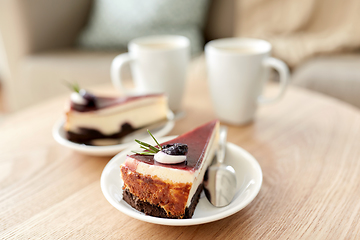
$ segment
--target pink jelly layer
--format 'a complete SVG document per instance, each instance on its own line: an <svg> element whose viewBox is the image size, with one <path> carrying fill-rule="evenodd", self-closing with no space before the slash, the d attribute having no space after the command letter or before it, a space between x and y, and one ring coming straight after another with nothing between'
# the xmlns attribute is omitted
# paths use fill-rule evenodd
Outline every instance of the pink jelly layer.
<svg viewBox="0 0 360 240"><path fill-rule="evenodd" d="M167 142L161 143L161 145L177 143L182 143L188 145L188 150L187 157L186 161L178 164L162 164L155 161L153 156L148 156L136 154L129 156L132 158L137 160L151 165L155 165L164 167L177 169L190 171L194 171L200 168L202 162L208 145L211 139L213 132L215 126L218 120L214 120L180 136L174 139ZM126 166L132 170L132 171L136 171L136 167L132 164Z"/></svg>

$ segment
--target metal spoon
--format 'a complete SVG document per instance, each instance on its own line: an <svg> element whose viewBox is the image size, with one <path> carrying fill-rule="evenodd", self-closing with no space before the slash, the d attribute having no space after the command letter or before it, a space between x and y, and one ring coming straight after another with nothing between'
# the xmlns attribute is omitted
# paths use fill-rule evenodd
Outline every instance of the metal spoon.
<svg viewBox="0 0 360 240"><path fill-rule="evenodd" d="M204 188L205 194L207 198L213 206L219 207L223 207L227 205L232 201L236 191L236 176L234 168L223 163L225 158L226 147L227 131L227 126L221 126L220 129L219 148L216 155L217 162L209 167L206 172L204 178Z"/></svg>

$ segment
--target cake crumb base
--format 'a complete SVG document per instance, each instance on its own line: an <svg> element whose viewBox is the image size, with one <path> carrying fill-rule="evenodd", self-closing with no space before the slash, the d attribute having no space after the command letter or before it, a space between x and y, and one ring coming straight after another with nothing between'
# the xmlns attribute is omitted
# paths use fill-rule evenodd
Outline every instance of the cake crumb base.
<svg viewBox="0 0 360 240"><path fill-rule="evenodd" d="M123 200L126 202L135 209L148 215L156 217L164 218L181 219L181 218L186 219L191 218L193 215L196 207L199 201L201 193L203 189L203 184L201 184L198 188L192 199L191 203L189 207L185 209L185 214L180 216L175 216L170 214L168 215L166 211L161 207L157 205L154 205L145 201L140 200L137 196L133 195L128 189L124 189L123 194Z"/></svg>

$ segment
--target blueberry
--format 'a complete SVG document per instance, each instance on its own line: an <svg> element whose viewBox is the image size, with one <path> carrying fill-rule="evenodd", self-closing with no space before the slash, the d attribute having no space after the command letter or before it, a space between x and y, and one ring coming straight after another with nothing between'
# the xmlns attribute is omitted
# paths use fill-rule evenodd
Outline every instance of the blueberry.
<svg viewBox="0 0 360 240"><path fill-rule="evenodd" d="M162 151L167 154L170 155L186 155L186 154L188 151L188 146L185 144L180 143L176 143L174 144L167 144L163 146L162 147Z"/></svg>
<svg viewBox="0 0 360 240"><path fill-rule="evenodd" d="M96 96L92 94L84 89L81 89L79 92L80 95L86 100L87 100L87 102L86 106L89 107L95 107L96 105Z"/></svg>

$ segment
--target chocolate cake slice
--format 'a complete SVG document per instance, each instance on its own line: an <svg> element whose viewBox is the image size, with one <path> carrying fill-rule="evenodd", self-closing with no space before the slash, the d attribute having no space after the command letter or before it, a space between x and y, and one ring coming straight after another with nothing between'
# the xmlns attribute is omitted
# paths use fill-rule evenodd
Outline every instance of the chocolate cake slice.
<svg viewBox="0 0 360 240"><path fill-rule="evenodd" d="M87 92L82 93L80 89L79 93L74 92L71 97L71 101L66 110L66 120L64 128L68 140L78 143L93 144L94 140L105 139L118 139L138 129L157 122L166 119L169 110L168 107L167 98L162 94L142 95L138 96L116 97L107 97L95 96Z"/></svg>
<svg viewBox="0 0 360 240"><path fill-rule="evenodd" d="M191 218L198 203L203 186L203 178L206 170L211 163L218 146L219 122L214 120L180 136L170 141L160 144L163 148L168 146L187 145L187 152L185 161L175 164L167 164L158 162L156 156L149 155L135 154L127 156L124 164L120 166L123 183L123 199L134 208L148 215L165 218Z"/></svg>

